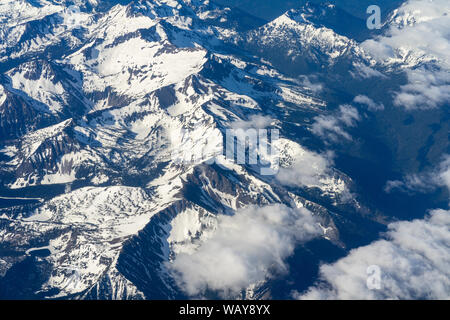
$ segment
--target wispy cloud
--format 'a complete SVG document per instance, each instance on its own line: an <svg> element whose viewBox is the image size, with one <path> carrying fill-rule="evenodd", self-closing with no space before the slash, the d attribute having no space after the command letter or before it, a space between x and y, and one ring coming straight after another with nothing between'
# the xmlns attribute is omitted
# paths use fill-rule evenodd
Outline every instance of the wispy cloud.
<svg viewBox="0 0 450 320"><path fill-rule="evenodd" d="M435 108L446 103L450 103L450 72L446 70L444 71L430 71L423 68L407 71L408 79L409 83L401 87L401 91L395 94L394 104L398 106L403 106L408 109L420 109Z"/></svg>
<svg viewBox="0 0 450 320"><path fill-rule="evenodd" d="M353 63L354 71L350 71L350 74L355 78L360 78L367 79L375 77L383 78L387 77L380 72L372 68L361 63Z"/></svg>
<svg viewBox="0 0 450 320"><path fill-rule="evenodd" d="M443 160L438 167L438 168L417 174L413 174L407 175L401 180L392 180L387 182L385 188L385 192L389 193L395 191L410 193L425 193L430 192L434 190L438 187L447 187L450 191L450 156L446 155Z"/></svg>
<svg viewBox="0 0 450 320"><path fill-rule="evenodd" d="M321 92L323 89L323 84L319 82L315 81L316 82L311 81L311 79L315 80L314 77L300 76L300 78L301 84L308 88L314 92Z"/></svg>
<svg viewBox="0 0 450 320"><path fill-rule="evenodd" d="M349 105L341 105L337 113L333 115L321 115L314 118L314 122L311 128L312 133L318 136L332 141L333 142L338 142L342 138L348 140L352 140L352 137L345 131L344 127L351 127L355 126L360 119L359 113L357 109Z"/></svg>
<svg viewBox="0 0 450 320"><path fill-rule="evenodd" d="M363 104L361 105L366 105L369 111L381 111L385 108L383 104L374 102L372 99L364 95L359 95L355 97L353 101L356 103Z"/></svg>

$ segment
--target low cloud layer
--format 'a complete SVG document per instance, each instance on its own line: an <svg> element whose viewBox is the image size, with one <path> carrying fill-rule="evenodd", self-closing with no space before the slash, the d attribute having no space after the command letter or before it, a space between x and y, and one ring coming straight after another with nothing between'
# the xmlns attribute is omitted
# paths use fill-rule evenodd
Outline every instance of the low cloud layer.
<svg viewBox="0 0 450 320"><path fill-rule="evenodd" d="M252 207L240 210L233 216L218 215L217 229L207 240L200 244L197 250L192 254L179 254L169 266L180 288L191 296L201 296L207 289L217 292L223 297L232 297L252 284L258 283L276 274L287 272L288 268L284 260L292 255L295 248L299 243L307 241L321 234L320 229L307 209L292 209L282 205L272 205L264 207Z"/></svg>

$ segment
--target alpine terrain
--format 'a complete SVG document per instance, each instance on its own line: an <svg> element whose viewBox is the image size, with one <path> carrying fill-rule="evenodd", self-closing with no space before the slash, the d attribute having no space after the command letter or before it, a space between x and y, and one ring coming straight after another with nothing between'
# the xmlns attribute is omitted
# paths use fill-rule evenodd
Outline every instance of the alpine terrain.
<svg viewBox="0 0 450 320"><path fill-rule="evenodd" d="M450 4L446 0L366 1L354 8L345 1L263 1L241 1L179 0L0 0L0 299L357 299L450 298L450 221L449 200L450 178ZM382 9L381 26L368 29L366 8L374 2ZM381 271L381 289L368 286L369 266Z"/></svg>

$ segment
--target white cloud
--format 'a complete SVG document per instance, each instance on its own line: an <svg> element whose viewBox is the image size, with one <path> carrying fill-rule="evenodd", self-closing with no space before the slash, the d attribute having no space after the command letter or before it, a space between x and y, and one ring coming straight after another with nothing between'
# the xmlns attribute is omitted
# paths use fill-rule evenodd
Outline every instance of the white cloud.
<svg viewBox="0 0 450 320"><path fill-rule="evenodd" d="M339 137L342 137L348 140L352 139L350 135L341 128L338 119L332 116L321 116L315 117L314 120L315 121L312 126L311 131L316 135L325 138L327 138L333 141L338 141Z"/></svg>
<svg viewBox="0 0 450 320"><path fill-rule="evenodd" d="M236 130L239 129L247 130L248 129L264 129L268 127L272 124L274 120L271 118L267 116L257 115L251 115L248 121L240 120L235 121L231 124L231 128Z"/></svg>
<svg viewBox="0 0 450 320"><path fill-rule="evenodd" d="M386 78L387 77L380 72L365 65L361 63L354 63L353 66L356 72L357 73L350 71L351 75L355 78L359 77L364 79L368 79L374 77Z"/></svg>
<svg viewBox="0 0 450 320"><path fill-rule="evenodd" d="M384 189L385 193L390 193L395 190L403 192L412 194L417 193L427 193L432 191L436 189L436 184L432 176L428 174L411 174L413 175L408 175L404 177L402 181L396 180L388 181Z"/></svg>
<svg viewBox="0 0 450 320"><path fill-rule="evenodd" d="M300 80L301 84L308 88L314 92L321 92L323 89L323 84L318 82L312 82L310 78L311 77L304 76L300 76Z"/></svg>
<svg viewBox="0 0 450 320"><path fill-rule="evenodd" d="M450 155L445 155L442 162L440 164L437 169L417 174L411 174L406 176L401 180L388 181L385 187L385 192L389 193L395 190L403 192L412 193L425 193L430 192L434 190L438 187L447 187L450 191Z"/></svg>
<svg viewBox="0 0 450 320"><path fill-rule="evenodd" d="M441 163L440 168L440 173L438 177L438 180L441 186L446 186L450 192L450 155L446 155L443 162Z"/></svg>
<svg viewBox="0 0 450 320"><path fill-rule="evenodd" d="M325 155L321 155L304 149L300 154L296 154L293 162L291 166L287 168L280 168L276 178L283 184L298 186L314 186L321 185L320 179L329 173L332 162L331 154Z"/></svg>
<svg viewBox="0 0 450 320"><path fill-rule="evenodd" d="M345 131L343 127L352 127L356 125L356 122L360 120L360 116L356 108L349 105L341 105L337 114L325 116L321 115L314 118L314 122L311 129L312 133L323 138L328 139L334 142L338 142L341 137L347 140L352 140L352 137Z"/></svg>
<svg viewBox="0 0 450 320"><path fill-rule="evenodd" d="M341 105L339 108L340 113L339 120L349 127L352 127L356 125L356 122L360 120L360 117L358 112L357 109L349 105Z"/></svg>
<svg viewBox="0 0 450 320"><path fill-rule="evenodd" d="M322 283L312 287L302 294L295 292L294 297L301 299L450 299L450 210L432 210L425 219L392 223L388 227L388 231L385 238L363 247L352 250L347 257L343 258L333 264L321 265L320 270L320 279ZM450 190L450 156L446 156L435 172L434 183L446 187ZM379 266L381 273L380 289L369 289L367 283L368 277L367 268L374 265Z"/></svg>
<svg viewBox="0 0 450 320"><path fill-rule="evenodd" d="M366 105L369 110L372 111L379 111L384 110L384 105L381 103L376 103L370 98L364 95L359 95L354 98L354 102L361 104Z"/></svg>
<svg viewBox="0 0 450 320"><path fill-rule="evenodd" d="M362 43L362 47L376 59L388 64L401 63L406 71L409 83L401 87L401 91L395 94L394 103L407 109L428 108L433 108L450 102L450 76L449 72L450 66L450 2L446 0L436 0L432 1L420 0L410 0L403 4L396 12L386 34L375 39L371 39ZM433 66L425 69L424 65Z"/></svg>
<svg viewBox="0 0 450 320"><path fill-rule="evenodd" d="M425 220L415 220L411 222L401 222L390 224L386 240L379 240L367 246L352 250L348 256L331 265L323 265L320 269L320 278L327 283L312 287L303 295L295 294L296 298L305 299L450 299L450 212L443 210L435 210ZM377 265L381 271L380 290L370 290L367 285L367 267Z"/></svg>
<svg viewBox="0 0 450 320"><path fill-rule="evenodd" d="M368 40L363 42L362 46L379 59L387 59L395 57L400 57L406 59L414 59L426 57L430 59L437 59L442 63L448 66L450 59L450 29L448 28L450 16L450 3L446 0L436 0L432 1L424 0L409 0L402 5L396 12L386 34L375 39Z"/></svg>
<svg viewBox="0 0 450 320"><path fill-rule="evenodd" d="M401 87L401 91L395 95L394 104L398 106L403 106L407 109L420 109L435 108L440 105L450 102L450 72L446 71L428 71L422 68L419 69L407 71L408 79L409 83Z"/></svg>
<svg viewBox="0 0 450 320"><path fill-rule="evenodd" d="M222 297L232 297L251 285L265 280L276 274L288 271L284 260L292 254L296 245L301 242L305 242L321 234L320 228L308 210L303 208L297 209L292 209L282 205L271 205L264 207L254 207L238 210L234 216L221 215L217 217L218 221L217 228L210 237L200 244L195 252L191 254L184 253L177 255L173 262L168 265L179 285L189 296L200 296L207 290L217 291Z"/></svg>
<svg viewBox="0 0 450 320"><path fill-rule="evenodd" d="M367 51L377 60L384 60L389 58L393 58L395 55L394 49L381 41L379 40L369 39L362 43L361 46Z"/></svg>

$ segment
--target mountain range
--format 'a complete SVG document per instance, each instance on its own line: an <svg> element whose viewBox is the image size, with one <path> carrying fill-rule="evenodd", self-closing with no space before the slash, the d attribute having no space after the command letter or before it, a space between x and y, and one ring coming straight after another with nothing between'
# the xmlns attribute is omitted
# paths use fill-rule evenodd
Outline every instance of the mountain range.
<svg viewBox="0 0 450 320"><path fill-rule="evenodd" d="M346 1L263 2L255 7L255 1L163 0L141 1L85 0L4 0L0 6L0 299L187 299L191 298L290 299L320 282L320 266L338 261L353 251L379 240L396 222L424 218L428 209L448 207L448 191L444 182L429 177L444 176L443 155L449 153L449 60L445 42L437 47L420 45L421 25L448 28L448 16L426 11L422 19L414 9L417 1L378 1L383 10L383 27L377 31L366 28L366 0L353 7ZM274 175L261 175L260 164L239 163L225 156L228 130L249 128L278 130L280 138L269 143L279 151L279 164ZM449 285L443 293L450 295Z"/></svg>

